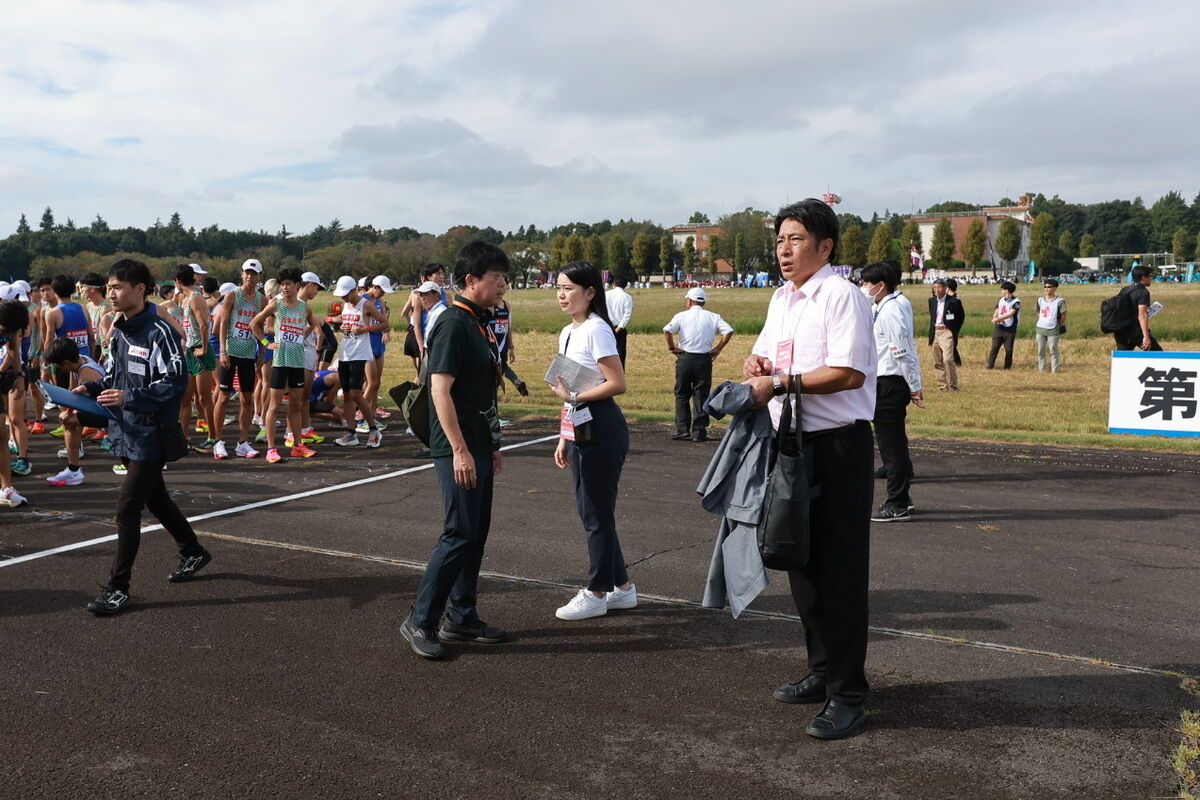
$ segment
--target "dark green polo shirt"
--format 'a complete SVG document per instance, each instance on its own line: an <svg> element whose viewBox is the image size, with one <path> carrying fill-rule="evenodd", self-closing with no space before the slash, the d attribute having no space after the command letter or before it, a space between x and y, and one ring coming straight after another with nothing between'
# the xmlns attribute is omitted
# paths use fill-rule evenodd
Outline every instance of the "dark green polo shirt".
<svg viewBox="0 0 1200 800"><path fill-rule="evenodd" d="M486 327L490 314L461 296L457 300L469 306L477 316L453 304L440 315L428 338L429 374L444 373L455 377L451 391L460 428L470 453L488 455L499 447L493 443L488 415L495 415L497 391L494 360L491 347L479 323ZM452 456L451 446L441 425L431 395L430 448L433 457Z"/></svg>

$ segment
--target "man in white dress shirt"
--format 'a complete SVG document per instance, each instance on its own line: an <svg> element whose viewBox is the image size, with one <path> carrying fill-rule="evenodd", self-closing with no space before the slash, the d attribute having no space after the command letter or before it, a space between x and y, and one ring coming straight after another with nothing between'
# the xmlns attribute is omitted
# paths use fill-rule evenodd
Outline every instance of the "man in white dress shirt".
<svg viewBox="0 0 1200 800"><path fill-rule="evenodd" d="M875 522L908 521L912 507L910 491L913 470L905 427L907 405L914 401L921 405L923 398L920 371L913 334L912 306L897 288L900 280L899 267L893 262L874 262L861 271L862 291L873 304L874 330L878 356L874 423L876 439L887 480L887 497L871 519Z"/></svg>
<svg viewBox="0 0 1200 800"><path fill-rule="evenodd" d="M611 280L610 289L606 292L605 299L609 317L612 323L617 342L618 355L623 368L625 367L627 347L627 330L632 316L634 303L633 298L625 290L628 285L628 280L622 276Z"/></svg>
<svg viewBox="0 0 1200 800"><path fill-rule="evenodd" d="M675 412L675 432L672 438L676 440L690 439L696 442L706 441L709 418L703 409L711 387L713 362L732 338L733 328L718 315L704 308L707 298L704 288L695 287L686 292L686 310L675 315L663 329L667 346L670 352L676 355ZM718 334L722 337L715 347L713 343ZM675 343L673 335L679 335L679 344Z"/></svg>
<svg viewBox="0 0 1200 800"><path fill-rule="evenodd" d="M819 483L819 494L809 502L810 557L804 568L788 571L793 599L804 626L810 673L803 679L777 687L775 698L786 703L825 703L805 731L820 739L839 739L853 734L866 720L863 706L868 690L865 667L868 626L869 537L873 482L873 445L870 421L874 416L877 359L870 304L854 284L835 274L830 266L838 240L838 221L832 209L820 200L810 198L782 209L775 218L777 260L786 283L773 294L762 332L742 368L757 404L769 406L773 423L778 427L783 396L790 386L803 395L799 425Z"/></svg>

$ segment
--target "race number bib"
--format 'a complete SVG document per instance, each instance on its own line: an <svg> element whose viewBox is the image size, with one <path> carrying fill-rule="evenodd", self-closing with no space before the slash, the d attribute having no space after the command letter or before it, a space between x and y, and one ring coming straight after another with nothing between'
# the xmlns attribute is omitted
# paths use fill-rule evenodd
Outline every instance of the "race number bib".
<svg viewBox="0 0 1200 800"><path fill-rule="evenodd" d="M247 341L251 341L254 337L251 329L249 323L240 320L235 322L233 333L235 339Z"/></svg>
<svg viewBox="0 0 1200 800"><path fill-rule="evenodd" d="M495 320L493 324L494 326L494 331L497 337L501 337L507 335L509 328L509 320Z"/></svg>
<svg viewBox="0 0 1200 800"><path fill-rule="evenodd" d="M65 337L71 340L80 348L81 352L87 352L88 344L88 330L69 330L65 332Z"/></svg>
<svg viewBox="0 0 1200 800"><path fill-rule="evenodd" d="M303 340L303 328L289 323L280 324L277 334L279 342L286 344L301 344Z"/></svg>
<svg viewBox="0 0 1200 800"><path fill-rule="evenodd" d="M568 441L575 441L574 423L571 418L572 416L570 406L564 405L561 410L560 419L560 437Z"/></svg>

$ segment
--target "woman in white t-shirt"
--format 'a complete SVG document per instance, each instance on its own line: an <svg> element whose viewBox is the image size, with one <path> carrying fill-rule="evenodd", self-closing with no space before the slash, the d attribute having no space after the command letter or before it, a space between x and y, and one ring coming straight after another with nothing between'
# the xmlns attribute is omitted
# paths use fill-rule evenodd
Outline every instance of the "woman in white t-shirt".
<svg viewBox="0 0 1200 800"><path fill-rule="evenodd" d="M613 398L626 390L626 378L618 354L616 338L608 315L600 271L588 261L577 261L564 266L557 279L557 298L561 309L573 319L560 333L559 352L578 363L601 373L602 382L578 392L570 392L560 377L551 390L564 401L560 439L553 458L560 469L571 468L578 508L587 536L589 559L588 583L568 603L555 611L558 619L579 620L605 615L609 609L630 609L637 606L636 588L629 580L615 526L615 508L621 470L630 444L626 420Z"/></svg>

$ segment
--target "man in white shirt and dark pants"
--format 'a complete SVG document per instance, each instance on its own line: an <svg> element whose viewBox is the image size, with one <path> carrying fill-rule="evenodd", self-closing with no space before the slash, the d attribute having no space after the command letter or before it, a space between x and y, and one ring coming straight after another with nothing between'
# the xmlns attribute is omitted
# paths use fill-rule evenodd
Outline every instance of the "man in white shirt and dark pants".
<svg viewBox="0 0 1200 800"><path fill-rule="evenodd" d="M756 404L768 406L773 424L778 427L784 394L789 384L802 394L800 421L804 444L820 482L820 493L809 502L809 563L788 573L794 602L804 625L810 675L775 689L775 698L786 703L825 703L806 728L807 734L824 740L848 737L865 722L864 702L868 691L865 664L868 630L869 539L873 484L873 443L870 422L874 415L877 359L870 303L853 284L834 273L830 265L838 241L838 221L831 207L811 197L781 210L775 219L777 261L785 283L772 297L762 332L742 368Z"/></svg>
<svg viewBox="0 0 1200 800"><path fill-rule="evenodd" d="M627 330L631 320L634 305L633 298L625 290L629 281L623 277L612 279L609 290L605 294L606 305L616 338L618 353L622 367L625 368L627 348Z"/></svg>
<svg viewBox="0 0 1200 800"><path fill-rule="evenodd" d="M675 440L691 439L696 442L706 441L709 418L703 409L711 387L713 362L732 337L734 329L719 316L705 309L706 294L703 288L695 287L686 292L686 310L675 315L663 329L668 350L676 355L675 412ZM713 342L719 333L722 338L714 347ZM673 333L680 336L678 345L674 342Z"/></svg>
<svg viewBox="0 0 1200 800"><path fill-rule="evenodd" d="M874 424L876 440L887 479L887 498L871 518L874 522L908 521L913 503L909 493L913 472L905 427L907 405L913 401L921 405L923 398L920 371L913 335L912 306L897 288L900 278L898 266L887 262L876 262L866 266L861 273L862 291L873 304L875 342L878 354Z"/></svg>

